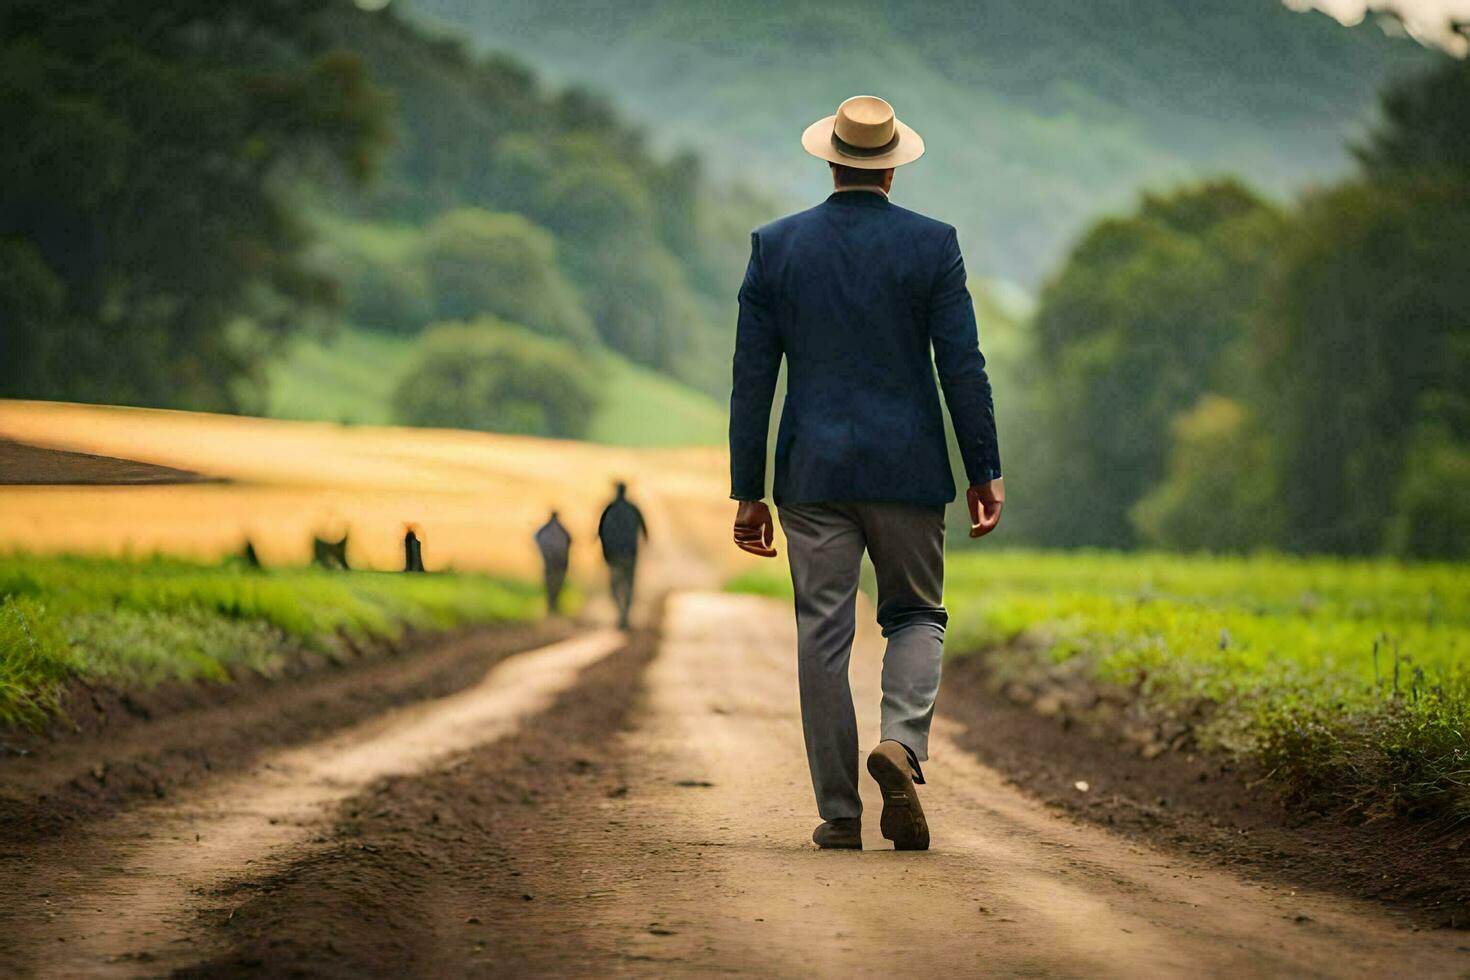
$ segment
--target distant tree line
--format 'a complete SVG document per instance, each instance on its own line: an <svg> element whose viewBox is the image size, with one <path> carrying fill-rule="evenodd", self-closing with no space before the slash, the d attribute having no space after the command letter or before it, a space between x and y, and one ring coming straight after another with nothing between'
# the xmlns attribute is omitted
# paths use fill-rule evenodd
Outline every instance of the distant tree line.
<svg viewBox="0 0 1470 980"><path fill-rule="evenodd" d="M1358 175L1284 208L1267 202L1234 180L1219 180L1145 198L1135 214L1101 221L1085 235L1041 295L1027 371L1026 444L1036 449L1030 472L1022 472L1028 536L1047 545L1361 553L1450 558L1470 557L1470 64L1455 61L1387 89L1376 128L1357 150Z"/></svg>

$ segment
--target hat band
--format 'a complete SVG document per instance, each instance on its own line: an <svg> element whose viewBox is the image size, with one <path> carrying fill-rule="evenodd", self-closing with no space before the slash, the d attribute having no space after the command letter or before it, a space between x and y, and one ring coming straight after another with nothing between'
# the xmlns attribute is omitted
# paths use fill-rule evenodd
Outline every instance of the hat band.
<svg viewBox="0 0 1470 980"><path fill-rule="evenodd" d="M836 132L834 127L831 139L834 148L843 155L858 158L868 158L881 156L895 149L899 145L900 134L896 127L893 138L881 146L870 148L860 147L849 143L841 138Z"/></svg>

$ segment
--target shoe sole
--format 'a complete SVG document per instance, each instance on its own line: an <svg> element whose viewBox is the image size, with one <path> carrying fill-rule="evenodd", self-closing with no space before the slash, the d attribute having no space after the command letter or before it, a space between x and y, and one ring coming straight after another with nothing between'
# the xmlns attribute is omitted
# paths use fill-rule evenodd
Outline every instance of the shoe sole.
<svg viewBox="0 0 1470 980"><path fill-rule="evenodd" d="M861 839L853 843L829 843L827 844L817 843L818 849L843 849L862 850L862 846Z"/></svg>
<svg viewBox="0 0 1470 980"><path fill-rule="evenodd" d="M926 819L910 774L882 753L874 751L867 758L868 772L879 785L883 798L883 807L880 825L882 836L894 843L895 850L928 850L930 837Z"/></svg>

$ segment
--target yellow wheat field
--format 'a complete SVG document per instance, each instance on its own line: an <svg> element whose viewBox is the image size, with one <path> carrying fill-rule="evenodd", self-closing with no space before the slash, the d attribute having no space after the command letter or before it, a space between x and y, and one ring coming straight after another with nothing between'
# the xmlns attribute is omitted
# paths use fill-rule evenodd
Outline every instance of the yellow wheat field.
<svg viewBox="0 0 1470 980"><path fill-rule="evenodd" d="M442 430L357 427L168 411L0 400L0 439L160 464L214 476L225 482L142 486L0 486L0 550L145 556L153 553L207 560L238 552L248 538L266 564L303 564L310 558L310 537L350 535L349 558L357 568L401 568L404 525L419 527L427 567L530 577L538 573L539 559L529 536L555 507L574 536L574 569L585 577L599 566L594 525L617 479L626 479L650 526L650 550L660 566L709 579L748 567L727 541L731 515L725 453L712 449L628 449L567 441Z"/></svg>

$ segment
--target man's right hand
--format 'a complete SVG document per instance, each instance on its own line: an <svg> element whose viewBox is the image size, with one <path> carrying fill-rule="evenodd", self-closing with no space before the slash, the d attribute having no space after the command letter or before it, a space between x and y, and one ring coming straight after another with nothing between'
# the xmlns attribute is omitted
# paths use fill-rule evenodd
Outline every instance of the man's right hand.
<svg viewBox="0 0 1470 980"><path fill-rule="evenodd" d="M971 521L970 538L979 538L993 531L999 522L1004 503L1005 496L1003 478L999 478L984 484L973 485L966 491Z"/></svg>
<svg viewBox="0 0 1470 980"><path fill-rule="evenodd" d="M774 526L769 507L762 501L739 501L735 520L733 535L735 544L742 550L761 557L772 558L777 557L777 551L771 546L774 538Z"/></svg>

